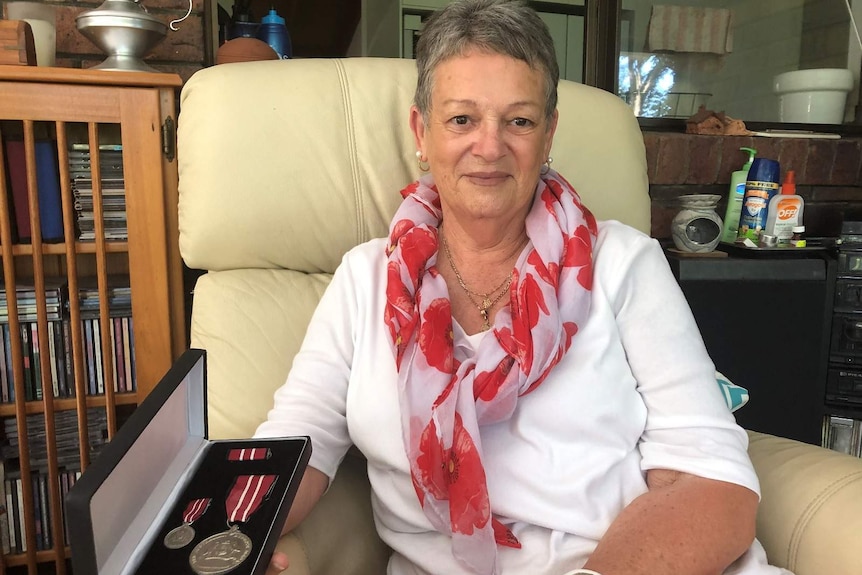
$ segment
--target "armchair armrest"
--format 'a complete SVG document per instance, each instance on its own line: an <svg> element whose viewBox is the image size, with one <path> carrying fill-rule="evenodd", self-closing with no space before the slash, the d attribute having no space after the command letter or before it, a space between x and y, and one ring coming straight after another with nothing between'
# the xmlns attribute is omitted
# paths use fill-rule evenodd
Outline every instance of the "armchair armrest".
<svg viewBox="0 0 862 575"><path fill-rule="evenodd" d="M766 550L771 563L792 570L796 575L841 574L857 573L862 560L862 459L804 443L749 431L750 442L749 453L761 483L762 497L757 520L757 536Z"/></svg>
<svg viewBox="0 0 862 575"><path fill-rule="evenodd" d="M757 520L757 537L764 546L771 563L791 570L797 575L843 574L855 573L862 559L862 459L853 457L804 443L750 431L749 452L761 483L762 497ZM284 575L319 575L333 573L344 575L381 575L385 573L390 550L378 537L371 512L370 492L364 459L350 454L344 460L332 485L311 514L292 532L282 537L278 547L289 555L291 565Z"/></svg>
<svg viewBox="0 0 862 575"><path fill-rule="evenodd" d="M367 476L365 459L359 455L348 453L329 489L302 523L279 540L278 549L288 554L290 566L283 575L384 575L391 550L378 538L371 507L370 485Z"/></svg>

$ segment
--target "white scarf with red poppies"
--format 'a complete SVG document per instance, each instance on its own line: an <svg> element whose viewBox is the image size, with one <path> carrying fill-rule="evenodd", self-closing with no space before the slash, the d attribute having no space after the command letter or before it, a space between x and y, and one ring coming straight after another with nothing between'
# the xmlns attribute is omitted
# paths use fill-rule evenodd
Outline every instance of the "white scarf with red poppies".
<svg viewBox="0 0 862 575"><path fill-rule="evenodd" d="M596 235L596 222L569 183L552 170L540 177L534 202L525 222L529 241L512 270L509 305L497 311L491 333L482 339L474 357L460 362L454 357L452 316L447 285L437 268L438 230L442 216L439 195L430 174L402 190L403 201L391 223L389 237L385 321L392 338L398 370L403 436L414 486L422 508L436 530L451 535L454 556L474 573L495 573L496 544L520 548L518 540L510 530L492 516L483 464L480 426L507 420L514 411L519 397L535 389L567 351L589 311L592 280L592 252Z"/></svg>

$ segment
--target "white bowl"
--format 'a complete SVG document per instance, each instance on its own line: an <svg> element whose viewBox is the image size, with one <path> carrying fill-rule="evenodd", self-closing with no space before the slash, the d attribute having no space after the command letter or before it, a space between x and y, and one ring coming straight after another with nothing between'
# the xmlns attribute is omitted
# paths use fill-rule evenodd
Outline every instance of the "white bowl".
<svg viewBox="0 0 862 575"><path fill-rule="evenodd" d="M779 97L779 117L781 122L802 123L839 124L843 122L847 95L853 86L853 73L848 69L822 68L785 72L774 77L773 90Z"/></svg>

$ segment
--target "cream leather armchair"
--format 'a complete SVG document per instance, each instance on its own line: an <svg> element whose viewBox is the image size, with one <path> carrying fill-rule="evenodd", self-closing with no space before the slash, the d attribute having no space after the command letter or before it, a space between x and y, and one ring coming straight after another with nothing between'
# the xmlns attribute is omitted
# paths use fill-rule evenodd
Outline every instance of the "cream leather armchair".
<svg viewBox="0 0 862 575"><path fill-rule="evenodd" d="M313 310L344 252L362 241L387 234L387 224L400 199L397 191L419 175L406 117L416 81L413 61L357 58L341 60L291 60L219 65L196 73L183 88L179 119L180 247L188 266L206 271L195 287L191 332L192 346L208 350L209 430L213 438L250 437L270 407L274 390L283 383ZM764 489L756 530L772 561L801 575L859 575L862 571L862 460L787 440L753 433L750 450ZM632 113L618 98L602 91L564 81L560 84L560 121L552 154L555 168L568 177L598 218L621 220L641 230L649 230L650 206L643 139ZM359 455L348 455L331 487L311 517L279 543L291 556L291 573L380 575L385 572L388 551L375 534L363 461Z"/></svg>

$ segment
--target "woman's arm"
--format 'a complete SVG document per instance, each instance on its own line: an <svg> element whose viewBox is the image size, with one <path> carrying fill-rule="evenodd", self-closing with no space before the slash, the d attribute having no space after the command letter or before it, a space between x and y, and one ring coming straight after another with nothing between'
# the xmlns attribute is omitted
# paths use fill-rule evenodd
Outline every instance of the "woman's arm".
<svg viewBox="0 0 862 575"><path fill-rule="evenodd" d="M297 526L312 510L328 487L329 483L329 478L322 472L310 466L306 469L290 509L282 534L287 533Z"/></svg>
<svg viewBox="0 0 862 575"><path fill-rule="evenodd" d="M648 491L630 503L613 522L584 567L606 575L652 575L661 574L688 575L718 575L747 550L754 539L756 510L758 503L758 494L742 486L670 470L654 469L647 472Z"/></svg>
<svg viewBox="0 0 862 575"><path fill-rule="evenodd" d="M290 509L286 523L282 531L282 535L287 533L297 526L312 510L328 487L330 479L322 472L309 466L305 471ZM265 575L277 575L289 567L289 558L283 553L275 550Z"/></svg>
<svg viewBox="0 0 862 575"><path fill-rule="evenodd" d="M644 236L626 238L623 230L610 229L620 237L607 236L597 263L609 267L596 273L607 285L628 362L646 409L646 422L638 447L648 490L625 506L607 528L586 566L604 575L718 575L749 548L754 537L758 482L746 452L747 438L727 408L715 380L715 371L687 303L657 242Z"/></svg>

